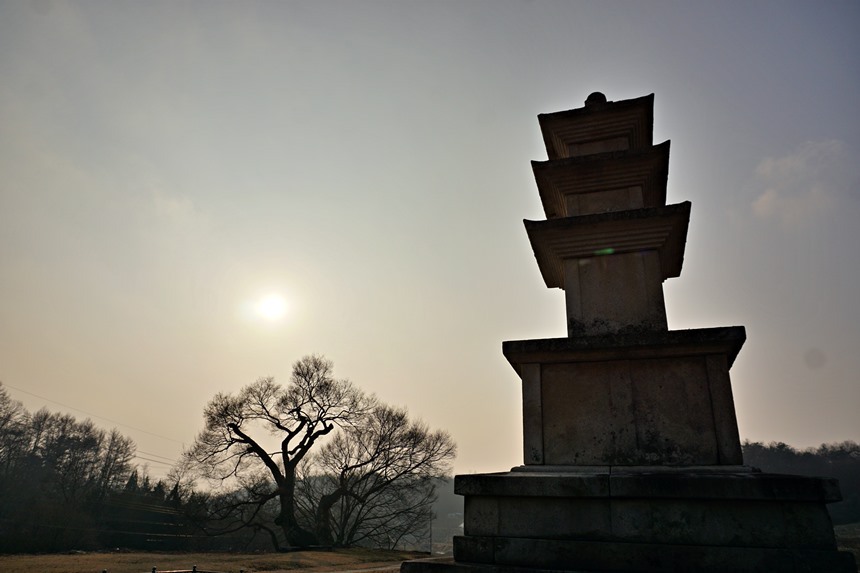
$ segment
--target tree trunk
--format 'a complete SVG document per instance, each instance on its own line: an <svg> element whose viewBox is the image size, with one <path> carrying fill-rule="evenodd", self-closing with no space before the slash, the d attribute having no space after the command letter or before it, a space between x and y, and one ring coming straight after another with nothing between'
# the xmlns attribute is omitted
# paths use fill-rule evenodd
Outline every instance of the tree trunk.
<svg viewBox="0 0 860 573"><path fill-rule="evenodd" d="M315 524L317 538L320 544L329 546L334 545L335 540L332 531L331 510L335 503L340 500L344 493L340 488L333 492L322 496L316 509Z"/></svg>
<svg viewBox="0 0 860 573"><path fill-rule="evenodd" d="M280 513L274 522L281 527L285 537L288 549L301 548L319 544L314 534L306 530L300 526L295 516L295 469L294 465L286 464L283 481L279 486Z"/></svg>

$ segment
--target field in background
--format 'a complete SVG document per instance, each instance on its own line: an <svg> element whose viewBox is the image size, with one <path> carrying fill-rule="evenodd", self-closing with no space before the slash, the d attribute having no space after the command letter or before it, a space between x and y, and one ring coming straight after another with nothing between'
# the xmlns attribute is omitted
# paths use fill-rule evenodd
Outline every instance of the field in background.
<svg viewBox="0 0 860 573"><path fill-rule="evenodd" d="M150 573L154 565L158 571L189 570L196 565L199 571L216 571L220 573L238 573L243 570L247 573L278 573L300 570L304 573L324 573L336 571L360 571L364 573L395 570L399 563L404 560L429 557L426 553L356 549L345 549L332 551L306 551L291 553L174 553L102 552L44 555L0 555L0 570L4 573L101 573L104 569L111 573Z"/></svg>

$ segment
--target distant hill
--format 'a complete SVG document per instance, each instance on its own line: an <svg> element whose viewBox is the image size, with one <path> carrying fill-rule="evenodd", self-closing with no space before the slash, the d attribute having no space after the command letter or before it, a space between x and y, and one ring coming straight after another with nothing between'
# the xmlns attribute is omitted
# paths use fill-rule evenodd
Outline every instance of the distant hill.
<svg viewBox="0 0 860 573"><path fill-rule="evenodd" d="M435 516L432 527L432 553L436 555L450 555L452 551L452 542L453 536L462 534L463 512L463 497L454 494L454 479L441 480L437 486L438 499L434 505Z"/></svg>
<svg viewBox="0 0 860 573"><path fill-rule="evenodd" d="M784 443L774 442L767 444L745 441L742 445L745 464L758 468L766 472L822 477L833 477L839 480L843 501L827 505L835 525L860 522L860 444L850 441L822 445L817 448L798 450Z"/></svg>

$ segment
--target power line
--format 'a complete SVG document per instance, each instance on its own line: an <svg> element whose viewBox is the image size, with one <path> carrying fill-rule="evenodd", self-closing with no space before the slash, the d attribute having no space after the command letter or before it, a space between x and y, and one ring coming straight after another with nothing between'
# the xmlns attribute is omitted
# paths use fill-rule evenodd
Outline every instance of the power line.
<svg viewBox="0 0 860 573"><path fill-rule="evenodd" d="M152 456L157 458L161 458L166 461L172 463L176 463L179 461L172 458L149 452L143 451L138 449L136 452L142 454L149 456Z"/></svg>
<svg viewBox="0 0 860 573"><path fill-rule="evenodd" d="M146 457L138 456L137 455L133 458L156 464L167 466L171 466L172 464L168 462L161 461L147 458Z"/></svg>
<svg viewBox="0 0 860 573"><path fill-rule="evenodd" d="M123 423L112 419L97 415L92 413L63 403L22 389L9 384L3 381L3 386L10 388L29 395L82 413L111 423L151 435L152 436L178 443L184 446L185 442L168 437Z"/></svg>

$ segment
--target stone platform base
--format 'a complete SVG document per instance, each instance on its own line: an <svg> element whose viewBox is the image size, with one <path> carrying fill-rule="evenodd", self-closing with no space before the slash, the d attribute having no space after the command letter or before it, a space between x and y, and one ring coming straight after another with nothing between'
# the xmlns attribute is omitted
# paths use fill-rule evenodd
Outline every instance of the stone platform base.
<svg viewBox="0 0 860 573"><path fill-rule="evenodd" d="M510 538L454 538L459 560L503 564L508 567L530 569L590 571L670 572L722 573L731 572L856 573L853 555L833 550L711 546L699 545L673 545Z"/></svg>
<svg viewBox="0 0 860 573"><path fill-rule="evenodd" d="M743 467L725 468L690 468L673 471L623 468L590 468L586 471L522 472L457 476L454 490L465 497L464 536L454 538L454 561L404 562L402 573L456 573L467 567L473 573L515 573L540 570L597 572L619 571L642 572L834 572L857 573L853 555L837 551L832 524L824 504L840 499L837 482L829 479L762 473Z"/></svg>
<svg viewBox="0 0 860 573"><path fill-rule="evenodd" d="M557 573L561 571L569 573L639 572L644 573L684 572L707 573L856 573L856 566L852 553L819 550L680 546L670 547L655 545L589 542L554 542L550 540L533 540L524 547L522 543L508 544L508 540L496 540L497 545L503 545L511 564L503 565L457 561L453 559L406 561L401 566L400 573Z"/></svg>

